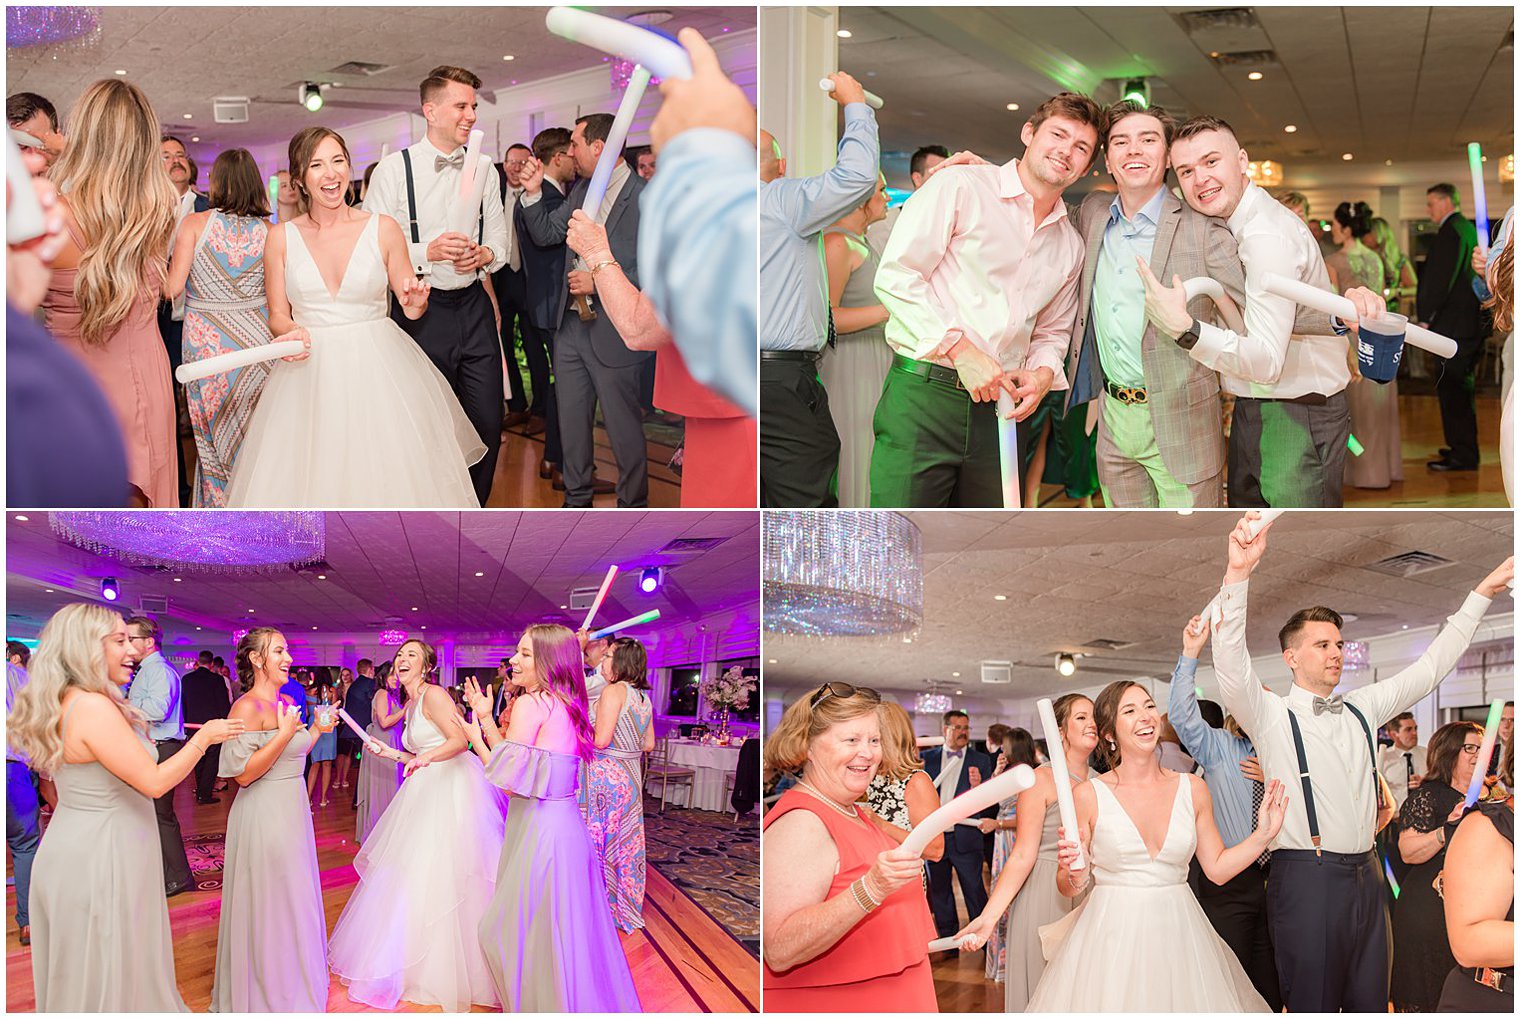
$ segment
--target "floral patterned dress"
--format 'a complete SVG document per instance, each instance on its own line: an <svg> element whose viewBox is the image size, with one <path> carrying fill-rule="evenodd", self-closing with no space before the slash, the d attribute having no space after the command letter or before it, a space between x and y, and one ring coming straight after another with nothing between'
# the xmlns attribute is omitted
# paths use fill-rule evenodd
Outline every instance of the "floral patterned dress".
<svg viewBox="0 0 1520 1019"><path fill-rule="evenodd" d="M186 310L183 334L183 362L187 363L271 342L265 286L264 248L269 225L262 219L231 215L214 209L196 245L186 288ZM197 449L197 466L193 494L196 507L224 507L225 489L255 405L269 376L269 363L262 362L187 384L188 405Z"/></svg>
<svg viewBox="0 0 1520 1019"><path fill-rule="evenodd" d="M998 876L1011 854L1015 835L1012 822L1016 819L1017 795L1010 797L999 805L997 820L1006 823L1006 827L1000 827L994 837L994 852L991 867L991 881L995 885ZM987 979L1003 982L1006 971L1006 955L1005 924L1000 922L995 924L986 946L985 959L985 974Z"/></svg>
<svg viewBox="0 0 1520 1019"><path fill-rule="evenodd" d="M646 879L646 858L642 792L641 756L644 736L652 723L652 705L643 691L628 686L627 696L618 718L610 746L599 750L588 768L582 808L591 842L603 865L608 900L616 927L625 932L643 928L642 910Z"/></svg>

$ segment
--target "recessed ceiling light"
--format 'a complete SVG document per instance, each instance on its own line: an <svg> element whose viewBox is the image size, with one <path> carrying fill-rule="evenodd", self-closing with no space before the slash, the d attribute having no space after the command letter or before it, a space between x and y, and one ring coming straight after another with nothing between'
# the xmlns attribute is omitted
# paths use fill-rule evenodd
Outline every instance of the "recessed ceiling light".
<svg viewBox="0 0 1520 1019"><path fill-rule="evenodd" d="M507 54L508 55L503 55L502 59L505 61L511 61L515 59L515 55Z"/></svg>
<svg viewBox="0 0 1520 1019"><path fill-rule="evenodd" d="M847 39L852 37L852 33L846 29L839 29L836 33L837 37Z"/></svg>
<svg viewBox="0 0 1520 1019"><path fill-rule="evenodd" d="M420 629L425 631L428 627L426 625L422 625L421 627L420 625Z"/></svg>
<svg viewBox="0 0 1520 1019"><path fill-rule="evenodd" d="M177 583L182 582L182 578L178 577L174 577L172 581Z"/></svg>
<svg viewBox="0 0 1520 1019"><path fill-rule="evenodd" d="M1347 153L1343 153L1341 157L1343 161L1350 161L1354 159L1354 155L1348 151Z"/></svg>
<svg viewBox="0 0 1520 1019"><path fill-rule="evenodd" d="M191 139L192 142L200 142L201 138L198 136L192 136Z"/></svg>
<svg viewBox="0 0 1520 1019"><path fill-rule="evenodd" d="M410 610L414 612L419 610L419 607L415 606L412 606Z"/></svg>
<svg viewBox="0 0 1520 1019"><path fill-rule="evenodd" d="M251 608L246 611L250 614L253 614L255 611L255 609Z"/></svg>
<svg viewBox="0 0 1520 1019"><path fill-rule="evenodd" d="M24 514L16 514L13 519L18 522L29 522L29 517Z"/></svg>
<svg viewBox="0 0 1520 1019"><path fill-rule="evenodd" d="M964 691L959 689L955 691L957 695L963 695Z"/></svg>
<svg viewBox="0 0 1520 1019"><path fill-rule="evenodd" d="M114 73L119 76L125 76L128 72L124 69L117 69Z"/></svg>
<svg viewBox="0 0 1520 1019"><path fill-rule="evenodd" d="M1008 103L1005 108L1009 111L1017 111L1020 109L1020 105L1017 103Z"/></svg>
<svg viewBox="0 0 1520 1019"><path fill-rule="evenodd" d="M773 659L768 659L768 664L777 664L779 660L771 658Z"/></svg>
<svg viewBox="0 0 1520 1019"><path fill-rule="evenodd" d="M568 609L568 606L563 604L559 607L563 610L564 609Z"/></svg>
<svg viewBox="0 0 1520 1019"><path fill-rule="evenodd" d="M1408 624L1403 624L1400 629L1405 629L1406 631L1409 627Z"/></svg>
<svg viewBox="0 0 1520 1019"><path fill-rule="evenodd" d="M1264 76L1262 72L1256 71L1248 73L1248 80L1255 81L1262 80Z"/></svg>
<svg viewBox="0 0 1520 1019"><path fill-rule="evenodd" d="M314 631L318 629L318 627L314 625L310 628Z"/></svg>
<svg viewBox="0 0 1520 1019"><path fill-rule="evenodd" d="M901 639L903 643L912 643L912 638L905 636Z"/></svg>
<svg viewBox="0 0 1520 1019"><path fill-rule="evenodd" d="M45 588L45 593L55 593L55 589L51 588Z"/></svg>
<svg viewBox="0 0 1520 1019"><path fill-rule="evenodd" d="M200 626L196 626L195 629L198 631L200 631L204 628Z"/></svg>
<svg viewBox="0 0 1520 1019"><path fill-rule="evenodd" d="M1393 164L1393 160L1389 159L1385 161L1385 166L1392 166Z"/></svg>
<svg viewBox="0 0 1520 1019"><path fill-rule="evenodd" d="M952 676L956 678L960 677L961 674L958 672L954 672L953 671Z"/></svg>
<svg viewBox="0 0 1520 1019"><path fill-rule="evenodd" d="M1298 129L1296 125L1291 124L1284 126L1284 133L1295 133Z"/></svg>
<svg viewBox="0 0 1520 1019"><path fill-rule="evenodd" d="M484 577L485 573L478 571L473 575L478 578Z"/></svg>
<svg viewBox="0 0 1520 1019"><path fill-rule="evenodd" d="M318 580L326 580L328 575L324 574L318 574L317 577Z"/></svg>
<svg viewBox="0 0 1520 1019"><path fill-rule="evenodd" d="M994 600L1001 601L1007 601L1007 596L1003 594L994 595Z"/></svg>
<svg viewBox="0 0 1520 1019"><path fill-rule="evenodd" d="M193 120L193 114L187 113L183 115L183 119L188 120Z"/></svg>

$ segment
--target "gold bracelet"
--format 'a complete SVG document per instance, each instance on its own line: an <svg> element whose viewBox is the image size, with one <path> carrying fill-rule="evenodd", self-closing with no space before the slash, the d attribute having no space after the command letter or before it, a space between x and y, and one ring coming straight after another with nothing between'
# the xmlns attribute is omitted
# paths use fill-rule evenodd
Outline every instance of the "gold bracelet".
<svg viewBox="0 0 1520 1019"><path fill-rule="evenodd" d="M850 885L850 890L857 905L867 914L873 912L880 904L873 899L864 887L864 876Z"/></svg>
<svg viewBox="0 0 1520 1019"><path fill-rule="evenodd" d="M615 266L620 268L620 263L614 259L610 258L600 262L593 266L589 267L589 271L594 277L600 270L610 266Z"/></svg>

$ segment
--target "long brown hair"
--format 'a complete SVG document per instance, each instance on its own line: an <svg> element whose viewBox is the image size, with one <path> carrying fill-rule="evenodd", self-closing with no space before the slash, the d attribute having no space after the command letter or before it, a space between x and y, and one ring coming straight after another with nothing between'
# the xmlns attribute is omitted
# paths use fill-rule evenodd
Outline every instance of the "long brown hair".
<svg viewBox="0 0 1520 1019"><path fill-rule="evenodd" d="M535 624L528 627L526 634L532 645L535 670L539 679L540 689L565 707L576 736L578 753L582 760L590 762L595 754L594 730L589 719L589 710L585 682L584 660L576 634L567 627L557 624Z"/></svg>
<svg viewBox="0 0 1520 1019"><path fill-rule="evenodd" d="M305 185L306 170L318 146L327 138L336 139L346 160L349 164L350 183L352 183L352 161L346 142L341 135L332 129L320 126L311 126L303 129L291 138L288 149L290 181L296 197L297 212L303 214L310 210L310 197Z"/></svg>
<svg viewBox="0 0 1520 1019"><path fill-rule="evenodd" d="M1115 736L1117 717L1120 701L1130 688L1137 687L1149 693L1143 685L1132 680L1119 680L1107 685L1094 701L1094 716L1099 738L1098 750L1111 768L1117 767L1122 757ZM1109 741L1113 742L1113 748L1109 747Z"/></svg>
<svg viewBox="0 0 1520 1019"><path fill-rule="evenodd" d="M266 658L273 635L282 634L278 629L270 627L257 627L249 631L239 640L235 653L235 665L241 691L245 693L251 690L255 681L255 667L251 660L251 655L257 653Z"/></svg>
<svg viewBox="0 0 1520 1019"><path fill-rule="evenodd" d="M75 295L80 308L80 336L85 345L104 346L146 292L156 290L175 224L176 194L163 168L157 117L143 91L118 77L91 84L70 113L68 144L48 175L63 194L84 241L75 281Z"/></svg>

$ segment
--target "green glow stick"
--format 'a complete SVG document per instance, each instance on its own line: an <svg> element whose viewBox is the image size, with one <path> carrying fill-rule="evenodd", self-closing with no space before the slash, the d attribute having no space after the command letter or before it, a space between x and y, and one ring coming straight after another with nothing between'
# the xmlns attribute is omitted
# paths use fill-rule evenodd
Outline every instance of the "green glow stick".
<svg viewBox="0 0 1520 1019"><path fill-rule="evenodd" d="M1505 702L1503 698L1492 700L1484 729L1484 734L1479 753L1464 801L1467 808L1473 807L1481 795L1483 784L1495 746L1499 722Z"/></svg>
<svg viewBox="0 0 1520 1019"><path fill-rule="evenodd" d="M1486 191L1482 167L1482 151L1479 142L1470 142L1467 146L1467 152L1474 193L1474 223L1476 227L1478 248L1486 255L1488 251L1488 242L1490 226L1486 202Z"/></svg>
<svg viewBox="0 0 1520 1019"><path fill-rule="evenodd" d="M1364 448L1353 434L1348 434L1348 439L1347 446L1350 452L1355 456L1361 456L1364 452Z"/></svg>
<svg viewBox="0 0 1520 1019"><path fill-rule="evenodd" d="M589 639L599 639L610 634L627 628L660 619L660 610L652 609L642 614L623 620L610 626L599 629L589 634Z"/></svg>

